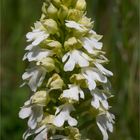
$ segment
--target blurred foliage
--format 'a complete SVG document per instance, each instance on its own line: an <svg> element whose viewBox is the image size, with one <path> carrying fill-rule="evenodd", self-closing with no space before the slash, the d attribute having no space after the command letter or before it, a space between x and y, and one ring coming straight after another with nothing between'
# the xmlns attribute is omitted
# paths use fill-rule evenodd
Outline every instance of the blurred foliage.
<svg viewBox="0 0 140 140"><path fill-rule="evenodd" d="M139 21L138 16L139 8L139 4L138 0L87 0L88 8L88 16L92 18L95 22L95 26L94 28L97 33L104 35L102 40L104 44L104 49L107 53L106 55L110 61L108 68L113 71L114 75L111 79L112 83L113 93L116 96L112 99L110 99L111 105L114 107L110 110L116 115L116 122L114 132L113 134L110 134L110 140L138 140L139 138L139 94L139 75L140 71L138 63L139 63L138 55L139 49L139 44L138 40L139 34ZM29 28L38 18L39 20L41 14L41 10L42 0L2 0L0 6L1 4L1 26L0 30L1 34L1 65L0 69L1 99L0 106L1 104L0 135L2 140L21 140L22 134L26 128L26 124L18 118L19 107L23 105L24 101L26 100L29 95L29 90L27 87L19 89L19 85L23 82L21 80L21 76L27 64L22 61L22 57L24 53L24 47L27 45L25 39L25 34L31 29ZM94 140L96 133L90 133L91 131L90 129L89 134ZM102 138L97 138L99 140Z"/></svg>

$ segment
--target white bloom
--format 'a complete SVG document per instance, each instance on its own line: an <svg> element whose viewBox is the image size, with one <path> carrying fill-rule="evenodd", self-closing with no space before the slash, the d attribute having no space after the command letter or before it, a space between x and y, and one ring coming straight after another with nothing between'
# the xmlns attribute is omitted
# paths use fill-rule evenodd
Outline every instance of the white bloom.
<svg viewBox="0 0 140 140"><path fill-rule="evenodd" d="M91 90L95 89L96 85L96 81L98 81L102 83L106 83L107 81L107 77L103 75L102 74L98 69L89 67L90 68L83 68L82 73L86 80L87 80L87 85L88 83L89 90Z"/></svg>
<svg viewBox="0 0 140 140"><path fill-rule="evenodd" d="M94 60L98 63L106 63L110 61L102 54L101 54ZM103 53L105 52L100 52Z"/></svg>
<svg viewBox="0 0 140 140"><path fill-rule="evenodd" d="M80 67L85 67L89 66L89 61L91 61L91 58L87 55L81 51L77 50L73 50L67 53L63 56L62 61L65 62L67 60L66 64L64 66L64 71L72 71L77 63Z"/></svg>
<svg viewBox="0 0 140 140"><path fill-rule="evenodd" d="M69 89L63 91L63 92L61 96L61 98L65 98L70 99L77 101L79 101L79 98L85 99L84 98L84 93L80 88L79 86L75 85L69 85ZM81 97L79 97L79 96L80 96Z"/></svg>
<svg viewBox="0 0 140 140"><path fill-rule="evenodd" d="M32 67L34 68L27 69L26 72L22 75L22 79L25 80L25 84L27 81L27 83L31 89L31 90L35 92L37 89L37 87L41 86L42 83L44 79L46 74L46 70L41 67Z"/></svg>
<svg viewBox="0 0 140 140"><path fill-rule="evenodd" d="M114 119L115 119L114 115L108 112L104 112L106 113L99 114L97 117L97 124L102 133L103 137L103 140L108 140L108 135L107 130L111 132L113 132L113 127Z"/></svg>
<svg viewBox="0 0 140 140"><path fill-rule="evenodd" d="M29 101L25 102L24 106L22 107L19 113L19 117L23 119L27 118L28 117L29 117L28 124L28 125L31 129L35 129L37 125L37 123L41 121L43 116L43 107L41 106L35 105L31 105L31 100L27 100Z"/></svg>
<svg viewBox="0 0 140 140"><path fill-rule="evenodd" d="M30 102L32 101L29 100L24 103L24 107L20 110L19 115L20 118L24 119L28 117L29 117L32 112L31 107L28 106L30 106ZM26 107L25 108L25 106L26 106Z"/></svg>
<svg viewBox="0 0 140 140"><path fill-rule="evenodd" d="M47 138L47 127L44 125L40 127L33 130L32 129L28 129L23 135L23 139L26 140L27 140L28 137L34 134L38 134L37 135L34 140L39 140L43 140ZM40 138L41 139L39 139L39 138Z"/></svg>
<svg viewBox="0 0 140 140"><path fill-rule="evenodd" d="M27 46L25 50L30 50L35 46L39 45L41 42L49 37L49 34L44 31L43 31L39 29L35 29L31 32L27 33L26 37L28 42L32 41L32 43L31 44Z"/></svg>
<svg viewBox="0 0 140 140"><path fill-rule="evenodd" d="M105 75L109 76L113 76L113 73L110 71L104 68L100 63L94 62L95 65L100 71L102 73Z"/></svg>
<svg viewBox="0 0 140 140"><path fill-rule="evenodd" d="M71 126L76 126L77 124L77 120L71 117L70 114L71 111L75 110L73 106L74 105L69 104L66 104L59 106L57 109L55 114L56 116L54 120L54 126L55 124L58 128L59 127L63 126L64 122L67 121L69 122L67 123Z"/></svg>
<svg viewBox="0 0 140 140"><path fill-rule="evenodd" d="M86 9L86 5L87 5L85 0L77 0L76 7L76 9L81 10L85 10Z"/></svg>
<svg viewBox="0 0 140 140"><path fill-rule="evenodd" d="M98 109L102 106L101 105L107 110L109 109L108 101L107 100L107 96L103 93L96 89L94 90L92 90L91 93L93 97L92 102L91 100L91 105L97 109Z"/></svg>
<svg viewBox="0 0 140 140"><path fill-rule="evenodd" d="M94 38L89 38L85 37L80 40L83 42L83 46L87 51L88 53L93 54L94 54L95 49L96 49L100 50L102 47L102 43L101 42L97 42L99 41Z"/></svg>
<svg viewBox="0 0 140 140"><path fill-rule="evenodd" d="M90 37L94 37L98 42L102 37L102 35L98 35L94 30L90 30L89 33Z"/></svg>
<svg viewBox="0 0 140 140"><path fill-rule="evenodd" d="M35 48L30 51L26 53L25 54L23 58L23 60L29 59L28 60L29 62L34 61L40 61L42 59L53 55L53 54L51 50L44 49L40 49L39 47L37 47Z"/></svg>
<svg viewBox="0 0 140 140"><path fill-rule="evenodd" d="M83 31L85 30L83 25L75 22L76 21L69 21L67 19L65 24L68 28L72 28L82 32Z"/></svg>
<svg viewBox="0 0 140 140"><path fill-rule="evenodd" d="M47 140L47 128L44 129L40 132L38 134L34 139L35 140Z"/></svg>

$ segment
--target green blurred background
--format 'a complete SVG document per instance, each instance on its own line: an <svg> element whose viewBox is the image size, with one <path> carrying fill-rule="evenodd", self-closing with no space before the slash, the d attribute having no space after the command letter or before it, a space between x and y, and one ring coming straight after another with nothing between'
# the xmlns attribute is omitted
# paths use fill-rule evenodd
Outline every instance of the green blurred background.
<svg viewBox="0 0 140 140"><path fill-rule="evenodd" d="M94 30L98 33L104 35L102 40L104 44L104 50L108 53L105 55L109 58L110 62L107 66L114 73L114 77L110 79L112 81L113 93L116 96L110 100L111 105L113 106L112 111L116 116L116 122L113 134L110 134L110 140L139 140L139 134L138 130L140 122L139 121L139 91L140 87L139 82L139 67L138 65L139 61L138 57L139 47L138 36L139 38L139 24L138 20L139 4L138 0L87 0L88 16L92 18L95 22ZM1 104L0 135L2 140L21 140L22 134L26 128L26 121L20 120L18 116L19 107L23 105L24 101L26 100L29 95L29 90L27 87L21 88L18 86L22 83L21 76L24 70L27 65L22 60L23 54L25 53L24 49L26 45L25 34L30 30L30 26L37 20L40 18L41 12L42 0L3 0L0 5L1 5L1 53L0 57L1 59L0 76L1 92L1 99L0 106Z"/></svg>

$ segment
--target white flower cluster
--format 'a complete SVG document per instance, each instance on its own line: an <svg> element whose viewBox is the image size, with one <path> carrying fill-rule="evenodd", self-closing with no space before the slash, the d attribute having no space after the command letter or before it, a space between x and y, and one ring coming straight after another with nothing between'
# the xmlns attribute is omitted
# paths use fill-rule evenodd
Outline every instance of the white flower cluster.
<svg viewBox="0 0 140 140"><path fill-rule="evenodd" d="M107 131L113 132L114 115L108 112L110 107L107 100L111 96L110 91L110 85L107 77L114 75L110 71L104 68L103 64L108 62L107 58L103 55L106 54L101 50L103 45L99 40L100 40L102 36L96 34L96 32L92 30L93 26L93 22L88 18L86 16L86 4L85 0L48 0L43 5L41 19L35 23L31 32L27 33L27 42L31 43L24 49L27 51L23 58L23 61L27 59L30 63L29 67L23 75L22 78L24 81L23 85L27 84L34 93L21 109L18 116L23 119L28 118L28 130L24 133L23 138L25 140L31 135L35 135L34 140L53 140L57 139L68 140L81 140L82 136L78 127L79 120L80 116L77 112L77 106L87 101L85 100L90 100L89 108L92 107L94 114L89 111L96 119L97 124L103 135L103 140L108 140L108 135Z"/></svg>

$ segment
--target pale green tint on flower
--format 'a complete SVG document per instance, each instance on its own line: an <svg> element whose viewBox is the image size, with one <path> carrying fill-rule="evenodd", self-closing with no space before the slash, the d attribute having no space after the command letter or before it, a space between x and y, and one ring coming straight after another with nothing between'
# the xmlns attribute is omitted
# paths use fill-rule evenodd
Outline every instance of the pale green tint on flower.
<svg viewBox="0 0 140 140"><path fill-rule="evenodd" d="M46 86L51 90L54 89L62 89L62 88L64 85L64 83L60 76L57 74L53 74L53 76L49 78Z"/></svg>
<svg viewBox="0 0 140 140"><path fill-rule="evenodd" d="M44 90L43 90L36 92L31 98L31 103L33 104L37 104L41 106L45 106L49 103L50 99L48 92Z"/></svg>
<svg viewBox="0 0 140 140"><path fill-rule="evenodd" d="M108 102L108 98L112 97L110 90L110 83L108 79L109 76L113 76L113 73L105 68L102 64L108 63L108 59L104 56L105 52L102 51L103 43L99 40L103 37L97 34L94 30L92 30L94 23L91 19L86 16L86 7L87 5L85 0L46 0L43 5L42 10L42 14L40 20L35 23L30 32L26 34L27 42L30 44L24 49L27 51L22 59L28 61L29 65L22 77L24 81L23 85L27 84L33 93L29 100L25 102L19 113L19 117L23 119L28 118L28 130L24 133L23 138L25 140L32 135L35 135L34 140L60 140L58 139L67 140L88 140L83 133L82 122L85 122L87 128L89 127L86 119L83 120L83 114L89 113L87 114L93 119L92 123L97 125L103 136L103 140L109 140L108 131L113 132L114 115L109 112L110 107Z"/></svg>
<svg viewBox="0 0 140 140"><path fill-rule="evenodd" d="M46 70L46 71L50 72L54 70L55 68L55 63L53 59L54 58L47 57L42 58L40 61L39 60L36 64L36 65L44 67Z"/></svg>

